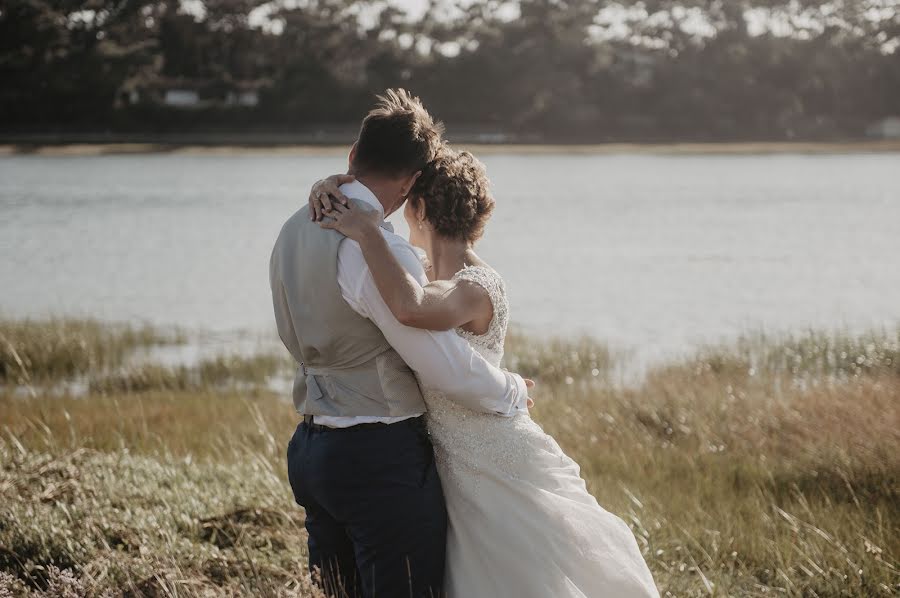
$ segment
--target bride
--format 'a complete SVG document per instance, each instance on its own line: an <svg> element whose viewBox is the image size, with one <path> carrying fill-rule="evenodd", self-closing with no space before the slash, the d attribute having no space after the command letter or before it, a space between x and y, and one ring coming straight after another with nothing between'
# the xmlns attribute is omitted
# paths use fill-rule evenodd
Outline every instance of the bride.
<svg viewBox="0 0 900 598"><path fill-rule="evenodd" d="M659 596L631 530L622 520L600 507L581 479L579 466L524 412L508 419L470 411L426 388L427 418L446 501L449 522L445 590L448 598L626 598ZM473 155L448 149L423 172L404 208L412 244L425 250L430 283L423 287L396 260L379 230L379 214L331 201L322 206L322 193L337 195L337 183L347 180L339 175L316 183L310 198L312 208L333 218L320 223L359 242L379 291L396 318L408 326L437 330L454 329L495 366L501 362L509 315L504 280L473 251L494 208L484 167Z"/></svg>

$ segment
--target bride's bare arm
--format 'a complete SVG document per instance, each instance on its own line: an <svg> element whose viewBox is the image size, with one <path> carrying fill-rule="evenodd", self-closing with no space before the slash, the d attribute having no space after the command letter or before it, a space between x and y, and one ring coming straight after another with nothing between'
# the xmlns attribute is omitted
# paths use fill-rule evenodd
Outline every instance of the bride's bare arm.
<svg viewBox="0 0 900 598"><path fill-rule="evenodd" d="M346 207L335 203L334 209L326 214L334 220L319 223L324 228L335 229L359 243L380 294L397 320L407 326L432 330L448 330L470 323L487 309L492 309L488 296L476 285L467 282L447 281L435 281L423 286L403 268L394 255L380 230L380 214L351 205Z"/></svg>

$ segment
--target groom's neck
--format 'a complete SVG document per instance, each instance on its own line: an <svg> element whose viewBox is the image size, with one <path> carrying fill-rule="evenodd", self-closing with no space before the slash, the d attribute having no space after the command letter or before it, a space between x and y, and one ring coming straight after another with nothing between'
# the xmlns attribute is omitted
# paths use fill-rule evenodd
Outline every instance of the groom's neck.
<svg viewBox="0 0 900 598"><path fill-rule="evenodd" d="M396 198L399 194L395 183L376 176L368 175L360 175L350 171L350 174L354 174L357 180L374 194L383 208L386 216L390 214L397 209Z"/></svg>

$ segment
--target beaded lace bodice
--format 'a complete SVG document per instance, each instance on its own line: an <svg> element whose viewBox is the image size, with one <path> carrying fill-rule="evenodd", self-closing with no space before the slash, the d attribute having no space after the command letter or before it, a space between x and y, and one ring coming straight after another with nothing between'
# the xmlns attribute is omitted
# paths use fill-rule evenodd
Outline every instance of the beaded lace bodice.
<svg viewBox="0 0 900 598"><path fill-rule="evenodd" d="M479 480L463 473L480 470L489 464L508 475L514 475L523 467L527 467L527 451L522 450L522 443L527 442L529 436L537 438L538 444L543 444L545 435L526 413L508 417L473 411L453 402L437 391L426 391L424 395L428 408L428 421L440 469L445 482L467 486L474 493ZM463 268L452 279L469 281L482 286L489 294L494 310L493 316L487 332L479 335L460 329L455 330L481 355L492 364L499 366L503 356L503 349L509 318L509 308L503 279L492 269L481 266Z"/></svg>
<svg viewBox="0 0 900 598"><path fill-rule="evenodd" d="M467 266L454 275L453 280L468 281L479 285L487 291L493 306L493 316L487 332L483 334L476 334L459 328L455 331L470 343L477 352L493 365L498 366L502 360L505 339L509 318L509 308L504 281L496 271L484 266Z"/></svg>

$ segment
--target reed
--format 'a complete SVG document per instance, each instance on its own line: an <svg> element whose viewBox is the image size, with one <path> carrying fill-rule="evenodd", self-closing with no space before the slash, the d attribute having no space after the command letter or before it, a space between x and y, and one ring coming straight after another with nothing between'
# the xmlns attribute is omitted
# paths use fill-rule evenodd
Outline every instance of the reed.
<svg viewBox="0 0 900 598"><path fill-rule="evenodd" d="M25 384L68 378L81 374L103 370L120 365L128 354L138 348L171 343L183 342L184 337L179 331L163 332L150 326L110 325L89 319L15 320L1 319L0 324L0 384L7 383Z"/></svg>
<svg viewBox="0 0 900 598"><path fill-rule="evenodd" d="M143 363L123 368L117 371L93 377L89 383L90 392L98 394L134 393L160 390L173 391L200 391L214 389L225 389L240 386L244 387L264 384L273 377L290 375L295 367L287 357L264 353L252 355L225 355L203 360L192 366L164 366L153 363Z"/></svg>
<svg viewBox="0 0 900 598"><path fill-rule="evenodd" d="M609 381L616 368L622 362L622 356L614 354L606 345L588 337L583 337L572 340L566 339L551 339L538 342L516 329L511 329L506 339L505 352L505 367L526 377L538 379L547 384L570 383L576 380Z"/></svg>

